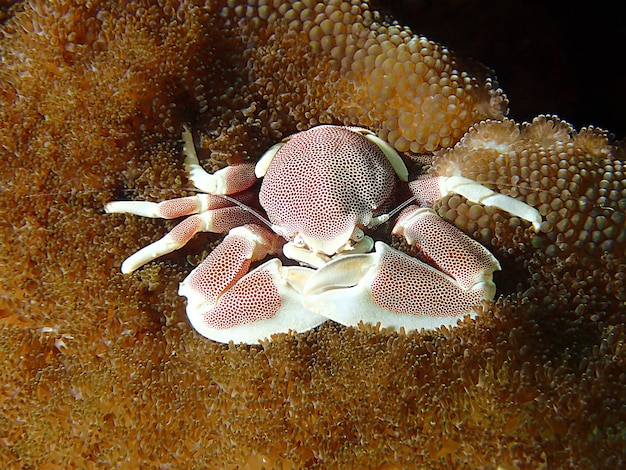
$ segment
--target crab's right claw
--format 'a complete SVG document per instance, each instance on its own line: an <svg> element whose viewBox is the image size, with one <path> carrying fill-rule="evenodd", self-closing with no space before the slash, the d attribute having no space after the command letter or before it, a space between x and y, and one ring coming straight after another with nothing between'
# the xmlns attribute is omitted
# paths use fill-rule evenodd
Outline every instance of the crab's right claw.
<svg viewBox="0 0 626 470"><path fill-rule="evenodd" d="M180 285L179 294L187 298L187 315L192 326L202 335L215 341L227 343L231 341L253 344L274 334L306 331L326 321L325 317L313 313L302 307L302 296L299 291L309 277L310 269L295 267L283 267L278 259L272 259L246 274L251 262L261 259L273 251L271 233L262 227L247 226L233 229L224 240Z"/></svg>
<svg viewBox="0 0 626 470"><path fill-rule="evenodd" d="M434 329L444 325L451 326L466 315L474 315L482 299L491 299L495 290L492 284L480 282L468 289L461 288L456 280L442 272L381 242L376 242L374 253L367 254L347 255L332 261L311 275L303 290L305 307L344 325L356 326L361 322L373 325L379 323L384 328L404 329L408 331L423 329Z"/></svg>
<svg viewBox="0 0 626 470"><path fill-rule="evenodd" d="M327 318L309 311L302 306L302 296L290 283L288 279L291 275L289 267L283 267L278 259L272 259L245 275L219 297L214 306L207 302L202 291L202 281L194 278L194 272L180 284L179 294L188 298L187 315L192 326L202 335L212 340L224 343L230 342L254 344L275 334L306 331L323 323Z"/></svg>

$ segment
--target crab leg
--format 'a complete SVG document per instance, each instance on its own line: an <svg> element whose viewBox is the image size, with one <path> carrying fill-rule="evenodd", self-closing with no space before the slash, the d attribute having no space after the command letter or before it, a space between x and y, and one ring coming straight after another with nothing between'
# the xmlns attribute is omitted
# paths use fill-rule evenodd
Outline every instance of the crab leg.
<svg viewBox="0 0 626 470"><path fill-rule="evenodd" d="M542 220L541 216L536 209L521 201L494 191L473 180L459 176L425 176L409 183L409 187L416 197L416 201L422 205L431 206L436 201L451 193L458 194L475 203L496 207L533 224L534 230L539 231Z"/></svg>
<svg viewBox="0 0 626 470"><path fill-rule="evenodd" d="M228 207L217 209L190 216L179 223L168 233L160 239L134 253L122 263L121 270L124 274L130 273L147 263L159 257L183 247L193 236L199 232L223 233L234 227L236 227L257 221L255 216L237 207Z"/></svg>
<svg viewBox="0 0 626 470"><path fill-rule="evenodd" d="M187 197L179 198L163 201L159 203L144 201L112 201L105 205L105 213L129 213L145 217L171 219L201 212L225 207L232 206L232 203L216 195L204 194Z"/></svg>
<svg viewBox="0 0 626 470"><path fill-rule="evenodd" d="M251 163L244 163L232 165L219 170L212 174L208 173L200 164L196 153L191 132L185 127L183 133L183 154L185 155L184 164L190 180L192 181L196 188L203 192L215 195L222 194L234 194L245 190L251 187L257 180L255 173L255 165Z"/></svg>
<svg viewBox="0 0 626 470"><path fill-rule="evenodd" d="M198 232L226 233L232 228L257 221L256 215L239 207L232 207L229 202L220 197L206 194L199 194L194 196L169 200L158 203L143 201L115 201L108 203L105 207L106 213L130 213L147 217L171 219L191 214L195 214L183 220L161 239L141 249L125 260L122 264L121 271L126 274L132 272L148 262L182 247Z"/></svg>
<svg viewBox="0 0 626 470"><path fill-rule="evenodd" d="M409 243L416 245L434 265L427 264L396 250L381 242L376 242L374 254L349 255L332 261L311 276L304 288L305 306L342 324L356 326L360 321L373 324L380 322L382 327L404 328L408 331L423 328L434 328L444 325L454 325L462 316L475 314L476 308L483 299L492 299L495 294L495 286L492 280L492 273L501 267L489 251L440 218L430 209L421 209L414 206L403 211L393 233L404 236Z"/></svg>
<svg viewBox="0 0 626 470"><path fill-rule="evenodd" d="M272 259L248 273L251 263L277 251L280 240L276 234L258 225L248 225L232 229L222 242L180 285L179 294L188 298L187 313L192 326L203 336L216 341L254 343L273 334L307 330L321 324L327 318L311 313L301 306L301 294L296 289L305 282L311 270L297 267L291 268L283 267L278 259Z"/></svg>
<svg viewBox="0 0 626 470"><path fill-rule="evenodd" d="M238 207L232 207L232 202L221 195L237 194L245 199L250 197L249 189L257 180L254 171L254 165L246 163L227 167L212 174L207 173L200 165L194 147L191 132L185 127L183 134L183 152L185 156L185 165L189 178L197 188L205 193L183 198L178 198L157 203L142 201L112 201L105 206L105 213L130 213L147 217L171 219L187 215L194 214L182 221L161 239L143 248L132 255L123 262L121 269L124 274L130 273L152 260L182 247L198 232L224 233L232 228L257 221L258 217L254 212Z"/></svg>

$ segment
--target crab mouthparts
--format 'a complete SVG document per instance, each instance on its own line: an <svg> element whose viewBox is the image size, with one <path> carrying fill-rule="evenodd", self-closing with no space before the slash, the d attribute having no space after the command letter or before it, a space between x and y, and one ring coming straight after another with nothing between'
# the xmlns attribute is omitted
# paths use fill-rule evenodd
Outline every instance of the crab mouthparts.
<svg viewBox="0 0 626 470"><path fill-rule="evenodd" d="M336 254L344 251L351 250L353 246L361 241L364 236L364 232L359 227L354 227L342 233L329 235L326 237L313 236L305 234L301 232L294 237L293 243L298 246L309 250L315 253L322 253L331 257Z"/></svg>

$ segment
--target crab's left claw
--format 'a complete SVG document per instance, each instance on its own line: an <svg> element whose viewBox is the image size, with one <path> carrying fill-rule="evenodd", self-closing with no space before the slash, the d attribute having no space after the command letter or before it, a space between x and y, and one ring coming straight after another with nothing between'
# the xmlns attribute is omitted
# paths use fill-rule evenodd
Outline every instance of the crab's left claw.
<svg viewBox="0 0 626 470"><path fill-rule="evenodd" d="M493 272L500 269L500 263L487 249L439 217L432 209L410 206L402 211L392 233L402 237L422 253L428 264L392 248L381 242L375 243L375 253L348 255L335 259L309 276L303 288L304 304L308 309L345 325L356 326L360 322L409 331L455 325L460 318L476 313L482 300L492 300L496 290L492 278Z"/></svg>
<svg viewBox="0 0 626 470"><path fill-rule="evenodd" d="M304 303L308 309L345 325L356 326L360 321L374 325L378 323L384 328L390 327L409 331L421 329L434 329L444 325L450 326L466 315L475 315L477 307L483 299L491 300L495 293L495 286L491 280L491 272L476 273L475 280L468 288L462 287L456 279L423 262L396 250L381 242L376 242L374 253L367 254L349 255L332 261L311 275L304 289Z"/></svg>

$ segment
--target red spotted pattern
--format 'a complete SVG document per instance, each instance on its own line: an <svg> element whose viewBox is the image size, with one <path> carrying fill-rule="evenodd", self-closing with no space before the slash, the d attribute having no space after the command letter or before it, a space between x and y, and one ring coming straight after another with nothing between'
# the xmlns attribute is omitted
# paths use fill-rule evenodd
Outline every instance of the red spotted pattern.
<svg viewBox="0 0 626 470"><path fill-rule="evenodd" d="M255 247L254 242L242 237L228 235L211 253L186 279L192 289L201 294L210 305L215 305L220 295L229 288L248 271L251 262L250 260Z"/></svg>
<svg viewBox="0 0 626 470"><path fill-rule="evenodd" d="M251 272L242 278L229 290L221 296L217 306L203 316L205 323L210 327L216 329L226 329L254 322L273 318L281 307L280 295L273 282L271 273L265 270Z"/></svg>
<svg viewBox="0 0 626 470"><path fill-rule="evenodd" d="M199 217L194 215L183 220L172 229L167 236L181 246L185 244L198 232L202 230L203 224Z"/></svg>
<svg viewBox="0 0 626 470"><path fill-rule="evenodd" d="M211 231L215 233L225 233L233 228L254 223L258 223L258 218L253 214L239 207L233 207L229 207L213 210L213 217Z"/></svg>
<svg viewBox="0 0 626 470"><path fill-rule="evenodd" d="M465 289L469 289L476 280L476 275L486 272L491 273L499 267L494 262L492 255L481 245L461 232L456 228L439 217L435 214L427 214L417 219L410 227L404 229L404 234L407 240L420 248L428 258L432 260L440 270L456 279L460 286Z"/></svg>
<svg viewBox="0 0 626 470"><path fill-rule="evenodd" d="M198 206L197 199L194 195L189 197L179 198L164 201L158 204L160 216L166 219L171 219L194 213L198 211Z"/></svg>
<svg viewBox="0 0 626 470"><path fill-rule="evenodd" d="M318 240L332 240L358 225L365 226L391 196L394 188L395 173L383 152L374 144L358 133L336 126L321 126L297 134L280 149L272 161L264 178L260 193L260 201L272 223L281 226L290 236L299 233Z"/></svg>
<svg viewBox="0 0 626 470"><path fill-rule="evenodd" d="M250 163L243 163L239 164L233 165L225 168L226 183L226 194L234 194L245 190L251 187L256 182L255 169L255 165Z"/></svg>
<svg viewBox="0 0 626 470"><path fill-rule="evenodd" d="M391 251L382 255L379 273L375 277L371 285L372 297L375 303L381 307L397 314L420 315L436 317L453 317L467 313L481 301L482 291L467 292L455 285L453 281L434 272L410 257L399 252Z"/></svg>
<svg viewBox="0 0 626 470"><path fill-rule="evenodd" d="M408 183L410 189L416 198L416 203L421 206L431 206L441 198L441 191L438 178L430 176L425 176Z"/></svg>

